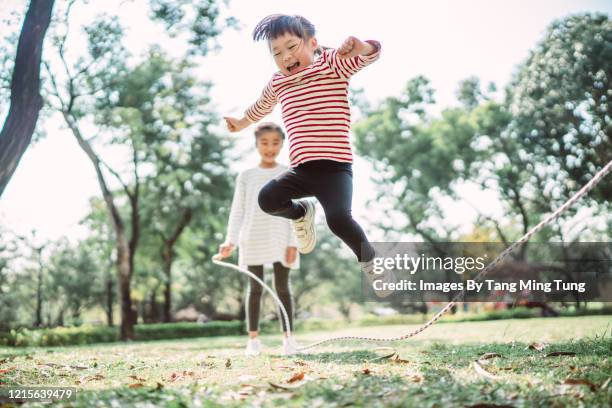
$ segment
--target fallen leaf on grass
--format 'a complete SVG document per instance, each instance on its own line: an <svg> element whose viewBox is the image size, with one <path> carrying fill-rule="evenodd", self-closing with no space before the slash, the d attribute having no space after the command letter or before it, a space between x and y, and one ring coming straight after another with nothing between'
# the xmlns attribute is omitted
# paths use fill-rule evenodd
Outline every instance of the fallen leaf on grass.
<svg viewBox="0 0 612 408"><path fill-rule="evenodd" d="M575 379L567 378L563 383L563 384L568 385L585 385L589 387L593 392L597 390L598 388L597 386L590 381L585 379Z"/></svg>
<svg viewBox="0 0 612 408"><path fill-rule="evenodd" d="M135 376L137 375L130 375L129 378L131 378L137 381L141 382L145 382L147 380L141 377Z"/></svg>
<svg viewBox="0 0 612 408"><path fill-rule="evenodd" d="M531 343L528 347L528 349L539 351L540 351L544 350L547 346L547 344L543 343Z"/></svg>
<svg viewBox="0 0 612 408"><path fill-rule="evenodd" d="M104 379L105 378L104 376L100 374L95 374L97 375L88 376L84 376L80 378L80 379L75 382L78 384L84 384L91 381Z"/></svg>
<svg viewBox="0 0 612 408"><path fill-rule="evenodd" d="M498 376L495 375L489 372L483 368L481 364L477 361L474 361L474 368L476 372L484 377L491 379L498 379Z"/></svg>
<svg viewBox="0 0 612 408"><path fill-rule="evenodd" d="M144 387L144 384L140 383L134 383L127 386L130 388L139 388Z"/></svg>
<svg viewBox="0 0 612 408"><path fill-rule="evenodd" d="M394 351L391 353L390 354L375 358L369 361L370 362L382 361L383 360L389 359L396 355L396 352Z"/></svg>
<svg viewBox="0 0 612 408"><path fill-rule="evenodd" d="M303 382L296 385L288 385L280 384L269 382L270 386L274 387L272 388L287 390L294 390L299 388L305 384L307 382Z"/></svg>
<svg viewBox="0 0 612 408"><path fill-rule="evenodd" d="M424 378L421 374L408 374L408 379L413 382L418 383L419 383L423 382Z"/></svg>
<svg viewBox="0 0 612 408"><path fill-rule="evenodd" d="M363 368L362 370L362 374L365 375L369 375L371 374L371 370L368 368Z"/></svg>
<svg viewBox="0 0 612 408"><path fill-rule="evenodd" d="M409 360L401 359L398 354L391 360L394 363L403 364L411 362Z"/></svg>
<svg viewBox="0 0 612 408"><path fill-rule="evenodd" d="M5 374L14 370L16 368L14 367L10 367L6 369L1 369L0 372L0 374Z"/></svg>
<svg viewBox="0 0 612 408"><path fill-rule="evenodd" d="M288 383L292 383L296 382L301 381L303 380L305 376L305 372L299 372L295 374L288 380L287 381Z"/></svg>
<svg viewBox="0 0 612 408"><path fill-rule="evenodd" d="M499 354L494 352L488 352L490 353L485 353L478 358L478 360L486 360L498 357L503 357Z"/></svg>
<svg viewBox="0 0 612 408"><path fill-rule="evenodd" d="M564 356L575 356L576 354L575 352L559 351L554 351L556 352L552 352L545 355L545 357Z"/></svg>

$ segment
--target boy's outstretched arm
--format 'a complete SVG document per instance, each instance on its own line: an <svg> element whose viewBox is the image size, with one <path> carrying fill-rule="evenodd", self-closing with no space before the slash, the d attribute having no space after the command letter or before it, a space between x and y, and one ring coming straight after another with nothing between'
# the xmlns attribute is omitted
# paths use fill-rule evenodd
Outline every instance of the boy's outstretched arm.
<svg viewBox="0 0 612 408"><path fill-rule="evenodd" d="M354 57L358 55L364 56L368 56L374 54L381 46L377 43L369 41L362 41L357 38L353 36L349 36L341 45L337 50L338 55L340 59L348 59Z"/></svg>

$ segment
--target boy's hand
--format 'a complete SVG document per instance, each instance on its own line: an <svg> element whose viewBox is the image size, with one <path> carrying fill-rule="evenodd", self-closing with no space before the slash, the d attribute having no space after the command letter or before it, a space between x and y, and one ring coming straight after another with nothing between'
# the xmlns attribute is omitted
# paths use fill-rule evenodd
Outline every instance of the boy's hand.
<svg viewBox="0 0 612 408"><path fill-rule="evenodd" d="M349 36L342 44L337 50L338 56L342 59L348 59L358 55L367 55L371 54L376 51L374 46L366 42L360 40L353 36Z"/></svg>
<svg viewBox="0 0 612 408"><path fill-rule="evenodd" d="M293 264L295 262L297 254L297 247L287 247L285 256L286 264L289 265Z"/></svg>
<svg viewBox="0 0 612 408"><path fill-rule="evenodd" d="M224 243L220 245L218 254L219 254L221 258L225 258L230 257L235 247L232 244L228 243Z"/></svg>
<svg viewBox="0 0 612 408"><path fill-rule="evenodd" d="M230 132L238 132L242 130L247 127L251 123L245 117L238 119L230 117L224 117L226 124L227 127Z"/></svg>

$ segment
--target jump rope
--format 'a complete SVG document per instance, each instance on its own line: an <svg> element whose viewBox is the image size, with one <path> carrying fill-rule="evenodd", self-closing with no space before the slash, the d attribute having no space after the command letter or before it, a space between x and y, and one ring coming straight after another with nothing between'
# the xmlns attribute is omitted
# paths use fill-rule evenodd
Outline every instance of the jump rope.
<svg viewBox="0 0 612 408"><path fill-rule="evenodd" d="M546 225L556 219L579 199L585 195L609 173L612 169L612 161L610 161L586 184L560 207L525 234L517 241L508 247L502 252L477 275L474 280L479 281L508 255L526 242ZM415 336L430 327L462 299L465 293L466 288L458 294L427 322L413 330L403 335L392 337L342 336L332 337L297 348L300 353L310 349L329 343L344 341L389 342L401 341ZM292 335L290 329L289 318L287 312L282 303L274 291L257 276L248 270L227 262L222 261L220 255L217 254L212 257L212 262L220 266L226 267L235 270L252 278L260 284L272 297L277 304L284 320L288 338Z"/></svg>

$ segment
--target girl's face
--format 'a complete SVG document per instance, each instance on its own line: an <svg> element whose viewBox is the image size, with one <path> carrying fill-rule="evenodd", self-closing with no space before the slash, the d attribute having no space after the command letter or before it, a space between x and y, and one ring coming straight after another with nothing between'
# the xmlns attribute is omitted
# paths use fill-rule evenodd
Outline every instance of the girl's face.
<svg viewBox="0 0 612 408"><path fill-rule="evenodd" d="M262 159L262 163L269 164L274 164L276 158L280 152L283 142L281 135L276 131L265 131L260 134L257 138L256 143L256 147Z"/></svg>
<svg viewBox="0 0 612 408"><path fill-rule="evenodd" d="M270 48L276 64L283 75L292 75L302 70L314 62L314 53L317 48L317 41L315 37L307 39L303 39L293 34L285 33L280 36L270 41Z"/></svg>

